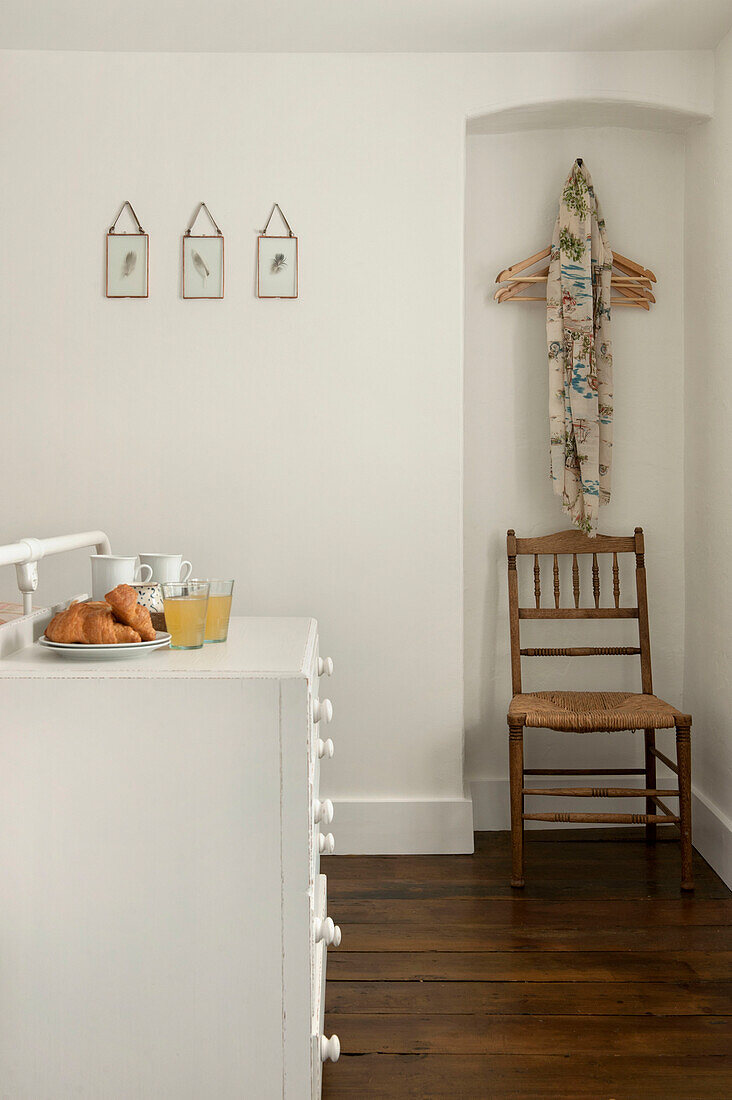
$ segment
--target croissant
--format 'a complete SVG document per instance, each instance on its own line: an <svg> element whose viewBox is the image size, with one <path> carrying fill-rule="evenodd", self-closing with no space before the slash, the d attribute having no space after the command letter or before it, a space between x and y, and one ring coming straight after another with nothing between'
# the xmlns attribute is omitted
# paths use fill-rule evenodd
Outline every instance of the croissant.
<svg viewBox="0 0 732 1100"><path fill-rule="evenodd" d="M105 595L105 599L111 607L116 618L136 631L143 641L154 641L156 637L156 632L153 626L149 610L137 603L137 594L134 588L126 584L121 584Z"/></svg>
<svg viewBox="0 0 732 1100"><path fill-rule="evenodd" d="M50 641L65 643L94 644L109 644L136 643L141 641L140 634L126 625L115 622L111 609L107 605L97 602L89 604L74 602L65 610L57 614L46 627L45 634Z"/></svg>

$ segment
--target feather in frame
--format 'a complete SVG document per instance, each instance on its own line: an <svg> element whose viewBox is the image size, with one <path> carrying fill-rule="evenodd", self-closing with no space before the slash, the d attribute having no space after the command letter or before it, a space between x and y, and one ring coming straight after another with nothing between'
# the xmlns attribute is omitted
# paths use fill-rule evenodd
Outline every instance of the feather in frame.
<svg viewBox="0 0 732 1100"><path fill-rule="evenodd" d="M129 276L135 269L137 261L137 253L131 250L126 253L122 268L122 278Z"/></svg>
<svg viewBox="0 0 732 1100"><path fill-rule="evenodd" d="M207 277L210 275L210 271L202 257L198 251L193 250L191 254L192 261L204 284L205 285Z"/></svg>

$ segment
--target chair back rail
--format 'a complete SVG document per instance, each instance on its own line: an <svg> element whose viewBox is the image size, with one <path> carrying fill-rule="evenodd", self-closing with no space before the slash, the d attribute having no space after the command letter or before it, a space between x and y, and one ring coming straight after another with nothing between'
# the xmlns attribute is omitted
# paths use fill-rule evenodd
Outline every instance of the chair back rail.
<svg viewBox="0 0 732 1100"><path fill-rule="evenodd" d="M518 538L512 529L507 534L508 576L512 682L514 695L522 692L521 657L636 655L640 656L642 693L653 694L643 530L637 527L632 537L598 535L591 539L580 531L570 530L542 536ZM631 619L638 619L639 646L592 646L549 648L520 648L520 624L522 619ZM618 554L635 554L635 606L621 606L620 568ZM518 556L533 556L534 606L520 606L517 561ZM591 554L592 606L581 607L580 573L578 555ZM571 557L573 607L561 607L560 557ZM601 606L600 555L609 555L611 559L612 589L612 606ZM552 585L553 607L542 606L542 555L552 559Z"/></svg>

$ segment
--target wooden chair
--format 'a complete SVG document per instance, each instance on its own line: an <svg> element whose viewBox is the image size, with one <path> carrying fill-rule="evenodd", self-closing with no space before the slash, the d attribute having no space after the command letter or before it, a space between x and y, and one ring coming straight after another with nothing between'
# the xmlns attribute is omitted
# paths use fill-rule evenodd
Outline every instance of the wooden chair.
<svg viewBox="0 0 732 1100"><path fill-rule="evenodd" d="M653 695L643 530L637 527L632 537L597 536L591 539L579 531L566 531L539 537L517 538L513 529L507 532L508 580L513 699L508 710L512 849L512 887L524 887L523 833L525 820L628 824L645 824L647 841L654 842L658 824L676 824L681 832L681 889L693 890L691 815L691 717ZM582 733L606 731L644 730L646 767L617 769L523 769L523 731L525 726ZM641 669L641 693L554 691L522 693L521 657L618 655L639 654ZM522 619L622 619L638 619L639 645L635 647L520 648L520 625ZM646 797L646 813L524 813L524 798L552 794L561 797ZM606 788L584 787L535 788L525 785L525 776L550 775L645 775L645 788ZM619 553L635 553L636 606L621 607ZM533 555L534 607L519 606L517 555ZM580 554L592 554L593 607L580 607L580 574L578 560ZM613 607L600 607L600 576L598 555L612 554ZM573 607L560 607L560 555L572 555ZM553 558L553 607L541 607L541 554ZM655 748L655 729L676 728L677 764ZM678 775L678 789L658 789L656 783L656 758ZM679 798L679 812L675 815L661 799Z"/></svg>

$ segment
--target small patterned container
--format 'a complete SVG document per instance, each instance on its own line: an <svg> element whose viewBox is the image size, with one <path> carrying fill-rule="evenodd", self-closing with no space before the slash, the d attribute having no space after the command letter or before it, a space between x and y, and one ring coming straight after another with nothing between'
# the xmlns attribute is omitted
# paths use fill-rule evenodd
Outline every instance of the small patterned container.
<svg viewBox="0 0 732 1100"><path fill-rule="evenodd" d="M166 631L163 599L160 585L156 583L136 583L131 586L137 591L137 603L147 608L151 616L152 624L156 631Z"/></svg>

